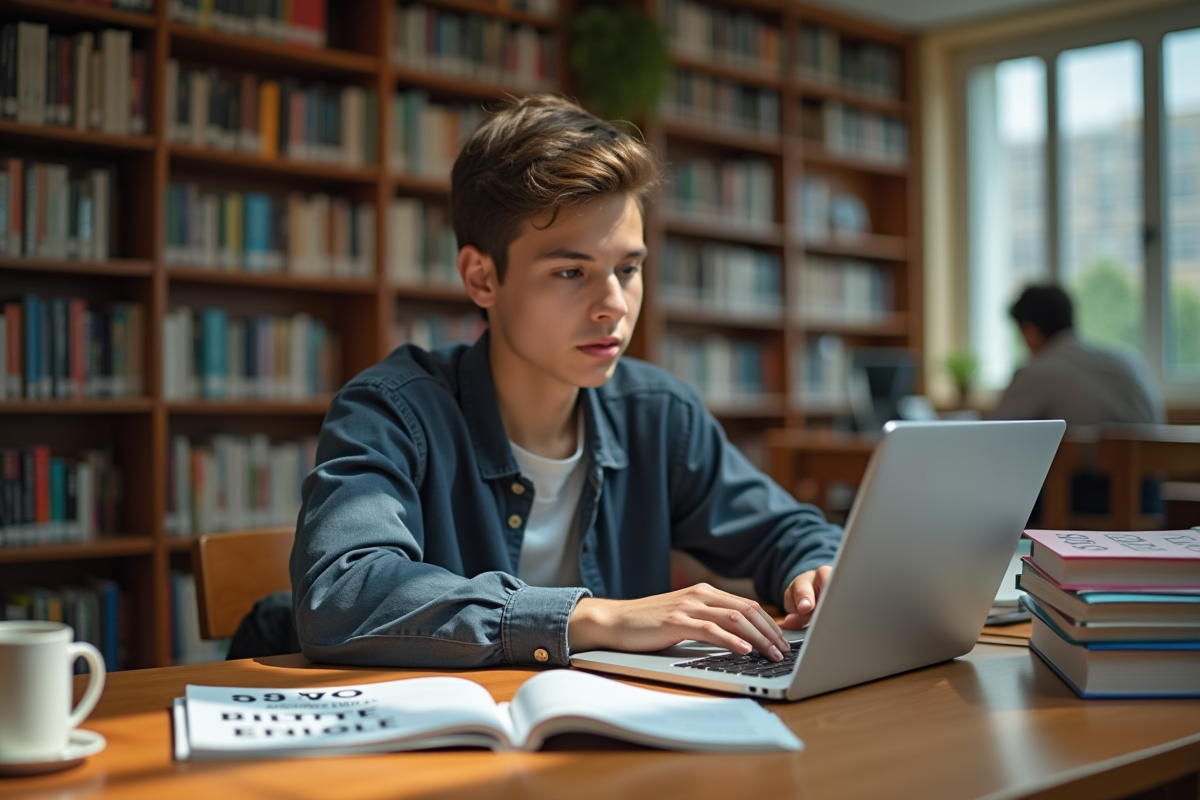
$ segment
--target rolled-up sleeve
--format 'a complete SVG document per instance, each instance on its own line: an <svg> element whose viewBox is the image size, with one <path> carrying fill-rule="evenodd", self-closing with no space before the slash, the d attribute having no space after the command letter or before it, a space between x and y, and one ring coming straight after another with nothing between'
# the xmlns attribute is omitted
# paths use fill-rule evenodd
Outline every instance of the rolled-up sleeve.
<svg viewBox="0 0 1200 800"><path fill-rule="evenodd" d="M683 404L671 490L673 546L692 554L704 564L723 576L752 578L758 597L782 608L785 588L801 573L833 562L843 533L841 528L828 522L816 507L796 501L768 476L755 467L728 440L718 421L696 401Z"/></svg>
<svg viewBox="0 0 1200 800"><path fill-rule="evenodd" d="M348 386L335 398L319 436L315 470L306 478L290 567L295 618L302 651L312 661L370 666L469 668L502 664L561 665L568 663L566 628L570 614L585 588L532 588L503 570L489 571L468 577L424 560L428 536L471 538L471 531L427 530L419 488L431 452L420 423L395 385L364 380Z"/></svg>

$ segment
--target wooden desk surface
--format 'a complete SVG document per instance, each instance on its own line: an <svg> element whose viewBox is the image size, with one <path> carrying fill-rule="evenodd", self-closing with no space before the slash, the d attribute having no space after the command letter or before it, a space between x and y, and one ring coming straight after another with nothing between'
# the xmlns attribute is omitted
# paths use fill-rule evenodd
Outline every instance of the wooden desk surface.
<svg viewBox="0 0 1200 800"><path fill-rule="evenodd" d="M357 683L432 674L418 671L334 668L312 665L297 656L113 673L99 706L84 726L106 735L108 749L71 771L36 778L0 779L0 796L61 800L86 797L159 798L321 798L605 798L609 800L674 797L909 798L1119 798L1200 772L1200 700L1134 701L1081 701L1026 648L979 645L965 658L797 703L769 704L805 742L805 750L794 754L728 755L673 753L628 747L604 741L562 742L550 752L503 754L475 751L450 751L269 761L174 763L168 709L187 683L268 687ZM509 699L530 671L491 670L463 674L484 684L498 700Z"/></svg>

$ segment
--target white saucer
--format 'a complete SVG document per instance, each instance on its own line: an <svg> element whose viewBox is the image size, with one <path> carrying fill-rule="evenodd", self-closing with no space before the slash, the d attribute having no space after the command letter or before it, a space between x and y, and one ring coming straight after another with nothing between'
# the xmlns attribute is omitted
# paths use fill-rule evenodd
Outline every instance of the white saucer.
<svg viewBox="0 0 1200 800"><path fill-rule="evenodd" d="M58 756L40 758L32 761L20 760L11 760L0 755L0 775L15 776L24 776L42 774L67 769L80 763L87 757L101 752L106 746L106 740L101 734L85 729L76 729L71 732L68 745Z"/></svg>

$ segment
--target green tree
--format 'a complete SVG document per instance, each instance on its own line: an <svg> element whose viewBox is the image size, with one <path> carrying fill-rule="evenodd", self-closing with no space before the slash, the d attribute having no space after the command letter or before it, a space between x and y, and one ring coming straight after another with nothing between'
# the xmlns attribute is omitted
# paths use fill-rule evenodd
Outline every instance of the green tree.
<svg viewBox="0 0 1200 800"><path fill-rule="evenodd" d="M1168 345L1168 363L1171 369L1177 376L1200 377L1200 293L1189 287L1176 285L1170 296L1171 308L1170 341Z"/></svg>
<svg viewBox="0 0 1200 800"><path fill-rule="evenodd" d="M1105 259L1094 263L1077 278L1070 290L1074 298L1075 312L1075 326L1082 338L1094 343L1138 350L1142 348L1142 325L1141 320L1142 294L1140 286L1136 286L1125 270L1111 260Z"/></svg>

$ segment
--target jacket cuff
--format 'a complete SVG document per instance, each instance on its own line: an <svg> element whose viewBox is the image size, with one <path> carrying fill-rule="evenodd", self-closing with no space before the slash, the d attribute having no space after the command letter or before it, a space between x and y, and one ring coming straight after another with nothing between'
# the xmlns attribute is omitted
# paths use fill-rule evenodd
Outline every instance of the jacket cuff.
<svg viewBox="0 0 1200 800"><path fill-rule="evenodd" d="M525 585L513 592L504 608L501 625L501 640L505 659L509 664L535 666L569 666L569 653L567 641L568 620L580 598L592 595L586 588L550 588Z"/></svg>

